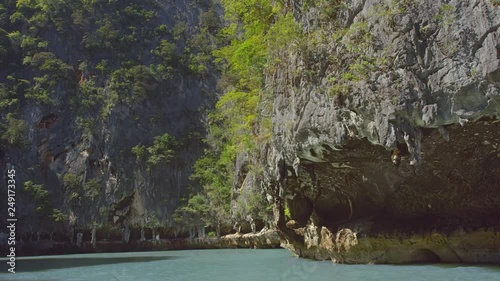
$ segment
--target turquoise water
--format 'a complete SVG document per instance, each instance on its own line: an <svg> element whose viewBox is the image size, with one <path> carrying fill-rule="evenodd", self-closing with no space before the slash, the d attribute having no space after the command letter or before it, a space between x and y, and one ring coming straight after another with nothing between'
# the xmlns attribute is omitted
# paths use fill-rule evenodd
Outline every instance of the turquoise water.
<svg viewBox="0 0 500 281"><path fill-rule="evenodd" d="M342 265L334 264L330 261L320 262L296 258L288 250L266 250L229 249L225 250L201 250L177 251L98 254L66 255L62 256L26 257L18 259L16 266L16 274L6 273L6 267L0 274L0 280L85 281L154 281L158 280L167 281L195 281L199 280L208 281L329 281L385 280L414 281L428 280L451 281L464 281L468 280L481 281L500 281L500 267L449 265L423 265L401 266L375 265Z"/></svg>

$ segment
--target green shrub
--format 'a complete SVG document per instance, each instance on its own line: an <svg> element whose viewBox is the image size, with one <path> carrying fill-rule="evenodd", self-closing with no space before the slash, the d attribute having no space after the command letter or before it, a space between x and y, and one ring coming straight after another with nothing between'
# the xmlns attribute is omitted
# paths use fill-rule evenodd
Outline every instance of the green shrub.
<svg viewBox="0 0 500 281"><path fill-rule="evenodd" d="M155 30L155 34L158 36L165 36L169 34L169 30L167 26L163 24L164 25L159 25Z"/></svg>
<svg viewBox="0 0 500 281"><path fill-rule="evenodd" d="M133 147L132 148L132 153L136 156L136 160L138 161L142 161L142 158L143 160L145 156L147 151L145 146L141 144L142 145L137 145Z"/></svg>
<svg viewBox="0 0 500 281"><path fill-rule="evenodd" d="M178 146L178 141L167 133L163 134L163 135L155 137L154 140L153 145L147 148L148 155L148 159L146 163L148 168L149 169L161 163L168 163L174 158L175 154L175 150Z"/></svg>
<svg viewBox="0 0 500 281"><path fill-rule="evenodd" d="M24 184L24 190L27 192L34 198L36 206L35 209L36 212L41 215L47 216L51 214L52 210L50 203L50 195L48 191L40 184L36 184L31 181L26 181Z"/></svg>
<svg viewBox="0 0 500 281"><path fill-rule="evenodd" d="M96 85L94 80L88 80L78 84L78 93L79 105L83 106L86 112L98 106L102 102L104 98L103 93L103 89Z"/></svg>
<svg viewBox="0 0 500 281"><path fill-rule="evenodd" d="M5 141L9 144L13 146L22 146L28 144L27 138L26 133L27 135L27 127L26 122L22 119L17 119L13 113L8 113L6 116L6 124L0 124L1 139Z"/></svg>
<svg viewBox="0 0 500 281"><path fill-rule="evenodd" d="M63 176L63 183L67 190L72 191L79 191L81 188L81 184L80 180L76 174L70 173L68 173Z"/></svg>
<svg viewBox="0 0 500 281"><path fill-rule="evenodd" d="M68 220L68 215L61 211L62 210L57 209L53 209L51 218L56 222L64 222Z"/></svg>
<svg viewBox="0 0 500 281"><path fill-rule="evenodd" d="M83 184L83 189L85 196L91 199L92 200L94 200L99 196L101 188L103 184L102 183L99 179L94 178L89 180Z"/></svg>
<svg viewBox="0 0 500 281"><path fill-rule="evenodd" d="M170 65L175 63L178 61L178 57L176 53L176 49L175 44L171 43L167 40L161 40L158 47L152 51L152 54L154 54L160 62L161 64L166 65Z"/></svg>
<svg viewBox="0 0 500 281"><path fill-rule="evenodd" d="M220 18L215 9L213 7L204 12L202 12L199 17L200 23L201 28L206 30L211 33L214 33L219 30L219 29L222 25Z"/></svg>
<svg viewBox="0 0 500 281"><path fill-rule="evenodd" d="M20 46L23 40L23 36L20 31L15 31L8 34L8 38L9 38L11 43L17 46Z"/></svg>
<svg viewBox="0 0 500 281"><path fill-rule="evenodd" d="M72 173L68 173L63 176L63 184L66 190L67 199L70 206L74 207L80 205L81 201L82 193L82 185L80 180L77 175L76 175Z"/></svg>
<svg viewBox="0 0 500 281"><path fill-rule="evenodd" d="M438 13L439 14L435 16L435 20L439 22L443 26L448 26L453 23L456 19L456 15L454 11L454 6L453 6L449 4L443 4L440 8Z"/></svg>
<svg viewBox="0 0 500 281"><path fill-rule="evenodd" d="M131 67L116 69L111 75L109 86L111 94L111 99L109 102L112 104L119 102L130 104L137 101L137 100L145 98L149 90L155 90L147 85L152 85L155 80L149 68L143 65L136 65Z"/></svg>
<svg viewBox="0 0 500 281"><path fill-rule="evenodd" d="M172 34L175 40L180 40L184 38L186 34L186 30L187 26L185 22L177 22L174 26L172 30Z"/></svg>
<svg viewBox="0 0 500 281"><path fill-rule="evenodd" d="M187 203L182 204L175 210L174 215L174 220L177 225L188 227L208 226L212 222L211 212L211 208L210 203L204 195L200 194L195 194L190 197Z"/></svg>
<svg viewBox="0 0 500 281"><path fill-rule="evenodd" d="M24 79L20 79L13 76L9 74L5 83L0 83L0 109L5 112L8 112L10 108L14 109L19 103L19 96L23 94L30 86L30 82Z"/></svg>

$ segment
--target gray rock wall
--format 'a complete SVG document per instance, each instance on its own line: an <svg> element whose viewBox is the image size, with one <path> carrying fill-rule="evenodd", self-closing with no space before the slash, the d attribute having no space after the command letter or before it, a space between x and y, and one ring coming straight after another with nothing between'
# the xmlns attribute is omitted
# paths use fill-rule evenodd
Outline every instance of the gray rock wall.
<svg viewBox="0 0 500 281"><path fill-rule="evenodd" d="M74 88L61 86L59 98L54 105L43 105L34 100L22 100L21 117L25 120L28 130L26 141L30 144L20 147L0 147L0 168L15 167L17 184L17 213L19 238L29 242L36 231L42 233L44 239L53 239L66 240L76 237L76 231L84 231L84 239L91 239L88 232L94 223L98 224L97 239L117 239L124 228L159 227L170 228L173 234L173 214L181 197L188 193L189 179L193 164L203 151L202 138L206 132L203 124L208 110L213 107L216 97L217 71L210 71L202 76L186 72L180 64L174 65L172 78L163 79L156 77L140 82L146 92L131 102L124 96L108 106L108 114L100 117L101 111L86 112L86 117L96 117L92 128L85 130L81 125L78 109L71 105L71 96L77 95ZM207 1L166 1L156 1L159 6L157 23L166 25L171 32L175 24L182 22L186 23L184 41L176 43L178 49L184 48L188 38L199 31L200 14L214 3ZM138 160L131 150L136 145L151 146L155 137L167 133L177 139L179 144L175 149L173 160L161 163L148 170L145 159ZM41 185L50 193L50 207L60 209L68 218L63 222L56 222L35 212L38 202L29 194L23 191L23 183L28 180ZM83 57L79 45L67 38L59 38L53 27L47 26L46 38L50 43L51 51L64 61L74 63ZM72 194L64 186L63 179L66 174L74 174L81 185L92 179L99 180L98 195L92 198L82 197L74 207L67 203ZM153 63L149 48L145 51L137 46L130 46L131 52L135 52L136 57L127 59L136 60L145 65ZM108 99L110 82L108 77L94 77L104 88L103 95ZM5 203L0 206L0 218L5 221L7 212ZM96 65L104 54L96 53L89 60ZM7 182L3 171L0 177L0 184ZM26 68L27 77L34 75Z"/></svg>
<svg viewBox="0 0 500 281"><path fill-rule="evenodd" d="M500 9L490 1L367 1L326 1L294 12L308 36L306 44L292 45L279 57L284 63L267 75L267 85L274 92L273 143L267 155L269 185L280 195L275 200L277 224L295 252L302 256L346 262L417 262L427 255L415 251L422 247L437 254L438 260L454 262L456 258L448 258L432 245L405 248L408 254L398 258L387 257L366 259L366 251L357 252L355 247L344 247L334 238L343 229L353 232L355 237L410 239L411 233L426 233L438 228L445 244L451 231L464 227L472 230L483 228L498 232L500 205L499 189L500 171L500 134L498 116L500 112L499 47ZM461 254L459 260L469 262L499 262L500 256L494 250L500 243L496 240L491 245L473 241L466 247L471 253L484 252L482 259ZM363 222L374 226L366 230L354 230L348 223ZM286 205L294 222L285 226L284 212L279 210ZM322 235L322 227L333 235ZM381 248L388 251L390 242ZM402 238L396 233L402 233L409 236Z"/></svg>

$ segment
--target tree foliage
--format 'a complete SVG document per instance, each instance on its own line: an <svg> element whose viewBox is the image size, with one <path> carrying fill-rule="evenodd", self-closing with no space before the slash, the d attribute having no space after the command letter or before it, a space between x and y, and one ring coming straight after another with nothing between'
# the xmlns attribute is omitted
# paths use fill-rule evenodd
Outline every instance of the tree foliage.
<svg viewBox="0 0 500 281"><path fill-rule="evenodd" d="M174 220L177 224L182 225L188 228L194 228L202 226L202 227L210 225L211 221L210 216L210 211L209 202L207 198L201 194L193 194L187 202L181 203L180 207L175 211L174 216Z"/></svg>
<svg viewBox="0 0 500 281"><path fill-rule="evenodd" d="M230 202L233 197L232 190L236 155L240 153L253 153L261 141L270 139L261 135L269 133L261 128L268 126L267 117L263 116L260 107L263 95L264 72L274 64L273 55L286 45L297 43L301 37L300 27L295 21L292 15L283 12L283 8L279 1L261 0L239 1L222 0L229 25L221 30L221 36L229 40L229 44L218 49L213 52L217 62L223 70L222 85L225 91L217 103L215 110L209 114L209 135L206 140L209 147L201 158L195 163L192 179L199 183L202 188L202 192L207 198L211 213L217 224L228 221L230 216ZM248 194L240 198L242 208L239 216L249 215L256 218L268 215L266 205L260 193Z"/></svg>
<svg viewBox="0 0 500 281"><path fill-rule="evenodd" d="M26 123L23 119L19 119L12 113L8 113L6 116L6 124L0 124L0 138L7 143L12 146L20 146L24 145L28 143L26 136L27 132L27 127Z"/></svg>
<svg viewBox="0 0 500 281"><path fill-rule="evenodd" d="M43 185L39 184L36 184L31 181L26 181L24 184L24 190L30 194L34 199L36 204L35 211L40 214L45 215L49 215L52 210L50 202L49 191L45 189Z"/></svg>
<svg viewBox="0 0 500 281"><path fill-rule="evenodd" d="M178 145L177 140L172 136L167 133L163 134L154 138L153 145L147 148L148 154L149 156L147 162L147 167L150 168L155 166L161 163L167 163L174 159L175 155L175 150Z"/></svg>
<svg viewBox="0 0 500 281"><path fill-rule="evenodd" d="M73 208L80 207L82 202L83 188L80 178L75 174L73 173L68 173L63 176L63 185L64 185L67 196L66 197L68 202L67 203Z"/></svg>
<svg viewBox="0 0 500 281"><path fill-rule="evenodd" d="M173 136L167 133L162 134L164 135L156 136L153 140L152 145L148 146L142 145L144 144L139 144L131 148L131 152L136 156L136 159L139 163L145 160L146 166L148 170L150 170L155 167L161 164L167 164L171 162L175 158L176 152L180 145L179 141Z"/></svg>
<svg viewBox="0 0 500 281"><path fill-rule="evenodd" d="M66 220L68 216L59 209L53 208L50 198L50 193L44 186L40 184L36 184L31 181L26 181L24 184L24 191L28 193L33 198L35 205L35 212L43 218L48 218L56 222L62 222Z"/></svg>

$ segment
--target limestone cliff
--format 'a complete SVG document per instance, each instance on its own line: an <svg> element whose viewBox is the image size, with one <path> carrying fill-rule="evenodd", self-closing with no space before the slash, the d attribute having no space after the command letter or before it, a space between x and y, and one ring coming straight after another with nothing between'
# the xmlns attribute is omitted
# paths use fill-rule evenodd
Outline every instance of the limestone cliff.
<svg viewBox="0 0 500 281"><path fill-rule="evenodd" d="M300 256L346 263L398 263L431 261L492 263L500 261L500 122L498 118L500 111L500 8L492 1L453 0L449 1L338 1L332 0L313 3L309 1L294 1L293 12L308 37L308 44L292 45L280 54L281 65L267 73L266 84L273 92L273 144L262 149L268 153L260 161L269 163L266 182L275 197L275 219L290 248ZM289 210L291 222L286 223L284 208Z"/></svg>
<svg viewBox="0 0 500 281"><path fill-rule="evenodd" d="M472 262L489 263L500 262L500 119L500 33L500 9L496 0L389 0L253 1L247 6L238 2L222 1L230 10L225 40L220 38L221 10L217 1L151 0L40 1L30 0L0 3L0 62L8 67L0 69L0 167L7 169L16 168L18 233L21 245L50 248L59 245L79 246L116 245L120 250L151 245L179 231L172 217L181 197L187 194L194 162L202 155L202 138L208 127L218 150L202 163L208 167L206 175L215 185L216 213L205 212L204 216L216 216L218 228L232 225L225 205L254 231L271 221L266 203L273 203L274 220L285 246L301 256L344 263ZM222 45L229 47L218 52L228 69L217 84L228 93L211 124L204 124L206 110L214 107L218 74L211 52ZM235 236L216 241L217 247L277 244L275 232L264 235ZM191 218L201 234L205 233L205 218ZM6 205L0 205L0 220L6 221ZM6 183L6 173L0 174L0 183Z"/></svg>
<svg viewBox="0 0 500 281"><path fill-rule="evenodd" d="M73 241L80 231L83 235L83 241L144 239L144 227L148 240L161 230L162 236L175 235L172 215L181 197L186 195L193 164L203 151L204 118L216 99L215 87L218 74L207 56L215 45L212 39L217 30L220 7L210 1L129 1L17 1L7 1L0 6L2 50L0 76L2 105L0 113L0 157L2 196L6 198L6 169L16 169L18 239L27 243L40 240ZM3 202L0 206L0 220L6 221L7 207ZM13 124L22 124L14 129Z"/></svg>

